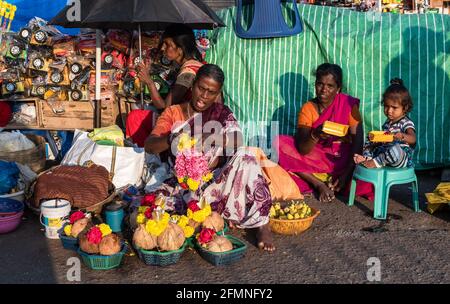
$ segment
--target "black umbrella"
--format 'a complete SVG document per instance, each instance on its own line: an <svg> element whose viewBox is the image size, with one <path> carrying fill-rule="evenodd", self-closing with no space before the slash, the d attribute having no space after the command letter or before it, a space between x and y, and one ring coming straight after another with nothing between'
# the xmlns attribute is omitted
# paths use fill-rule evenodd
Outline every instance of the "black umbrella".
<svg viewBox="0 0 450 304"><path fill-rule="evenodd" d="M67 6L48 23L52 25L59 25L68 28L118 29L126 29L133 30L138 29L139 33L139 50L140 60L142 55L141 48L141 30L163 30L169 25L175 23L185 24L196 29L211 29L225 26L222 20L201 0L95 0L80 0L79 10L79 20L73 20L77 14L75 5ZM96 92L95 96L96 104L95 108L96 118L95 126L98 127L100 119L100 112L97 104L100 100L100 53L99 34L97 31L96 74ZM143 94L141 91L141 102L143 99Z"/></svg>
<svg viewBox="0 0 450 304"><path fill-rule="evenodd" d="M141 30L162 30L169 25L175 23L180 23L188 25L195 29L210 29L225 26L222 20L201 0L104 0L80 0L80 19L76 21L69 20L74 11L73 6L67 6L52 19L48 24L58 25L69 28L121 29L126 29L135 30L140 24Z"/></svg>

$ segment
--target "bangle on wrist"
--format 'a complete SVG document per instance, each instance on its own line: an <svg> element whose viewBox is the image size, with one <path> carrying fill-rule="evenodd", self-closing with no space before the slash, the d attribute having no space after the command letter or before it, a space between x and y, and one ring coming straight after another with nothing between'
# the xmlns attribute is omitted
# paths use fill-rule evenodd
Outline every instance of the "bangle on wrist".
<svg viewBox="0 0 450 304"><path fill-rule="evenodd" d="M310 133L310 137L314 142L318 142L319 139L313 135L313 132Z"/></svg>

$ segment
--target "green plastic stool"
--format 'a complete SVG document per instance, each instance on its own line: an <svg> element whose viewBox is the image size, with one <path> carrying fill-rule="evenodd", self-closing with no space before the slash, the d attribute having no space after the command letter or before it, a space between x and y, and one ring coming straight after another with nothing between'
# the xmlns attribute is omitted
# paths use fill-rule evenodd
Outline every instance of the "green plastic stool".
<svg viewBox="0 0 450 304"><path fill-rule="evenodd" d="M359 165L356 167L352 177L350 193L348 202L348 206L352 206L354 203L356 188L356 180L360 180L374 184L375 190L374 213L374 218L379 219L386 219L387 215L388 204L390 187L393 185L412 183L414 212L419 212L418 187L417 178L413 168L392 168L388 167L378 168L373 168L369 169Z"/></svg>

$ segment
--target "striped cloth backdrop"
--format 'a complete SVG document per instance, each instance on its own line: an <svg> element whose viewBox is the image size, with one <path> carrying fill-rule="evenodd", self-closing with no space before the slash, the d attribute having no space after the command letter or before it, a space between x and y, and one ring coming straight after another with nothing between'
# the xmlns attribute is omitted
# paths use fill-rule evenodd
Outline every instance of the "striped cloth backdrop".
<svg viewBox="0 0 450 304"><path fill-rule="evenodd" d="M211 34L211 48L208 52L206 60L211 63L216 63L224 69L226 79L224 90L226 104L230 106L243 126L247 144L260 146L269 153L271 138L278 133L291 135L295 132L298 111L304 103L314 97L314 70L320 63L329 62L339 64L344 70L343 92L359 98L363 119L365 136L369 130L379 130L386 119L380 102L382 94L389 84L389 80L395 77L401 77L413 97L414 107L410 115L416 126L418 140L414 156L416 167L450 165L450 16L440 14L402 15L387 13L361 13L346 9L298 4L304 28L302 34L284 38L260 39L240 39L235 35L236 7L217 12L228 27L214 30ZM288 20L293 11L287 3L283 8ZM244 22L250 19L251 10L244 10Z"/></svg>

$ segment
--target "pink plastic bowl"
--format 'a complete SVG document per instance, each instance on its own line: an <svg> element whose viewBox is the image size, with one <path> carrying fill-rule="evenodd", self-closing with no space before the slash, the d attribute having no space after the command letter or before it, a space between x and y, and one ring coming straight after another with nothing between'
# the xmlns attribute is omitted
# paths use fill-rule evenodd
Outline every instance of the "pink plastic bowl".
<svg viewBox="0 0 450 304"><path fill-rule="evenodd" d="M23 211L21 211L17 213L16 214L4 216L0 216L0 234L3 234L8 233L16 229L19 225L21 221L23 213Z"/></svg>

